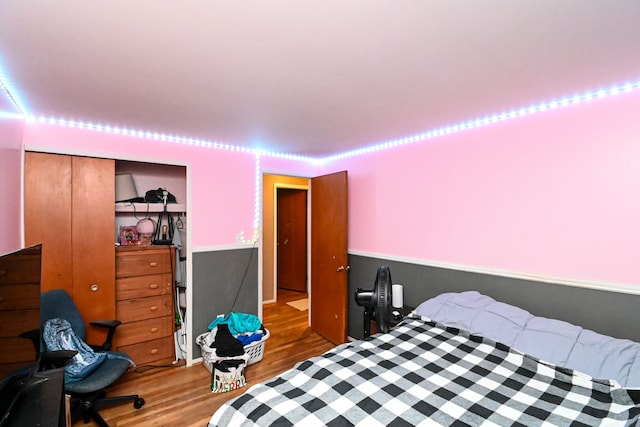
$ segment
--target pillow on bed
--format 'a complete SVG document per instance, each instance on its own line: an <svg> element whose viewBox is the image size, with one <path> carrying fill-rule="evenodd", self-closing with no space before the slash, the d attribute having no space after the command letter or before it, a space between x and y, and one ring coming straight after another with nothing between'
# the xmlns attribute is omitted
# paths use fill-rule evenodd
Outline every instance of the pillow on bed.
<svg viewBox="0 0 640 427"><path fill-rule="evenodd" d="M514 306L498 302L491 298L474 291L458 293L445 293L424 302L416 309L417 314L451 326L465 330L503 343L512 346L518 336L522 331L532 315L526 311Z"/></svg>
<svg viewBox="0 0 640 427"><path fill-rule="evenodd" d="M640 387L640 344L629 340L612 338L562 321L535 316L520 308L496 301L492 298L475 291L458 293L445 293L422 303L415 310L416 314L450 326L462 329L508 345L522 352L551 363L576 370L600 379L613 379L626 387Z"/></svg>
<svg viewBox="0 0 640 427"><path fill-rule="evenodd" d="M575 367L574 369L584 372L598 372L598 378L611 378L615 379L624 386L631 387L640 387L640 344L627 340L614 338L584 329L567 362L567 366Z"/></svg>
<svg viewBox="0 0 640 427"><path fill-rule="evenodd" d="M498 341L513 347L519 335L533 316L528 312L520 308L500 302L493 301L485 307L485 309L478 313L473 322L473 329L479 334L486 333L485 337ZM495 325L502 325L496 329Z"/></svg>
<svg viewBox="0 0 640 427"><path fill-rule="evenodd" d="M563 321L539 317L532 316L514 342L513 347L527 354L533 355L543 360L562 366L569 367L567 363L570 354L579 338L582 328Z"/></svg>

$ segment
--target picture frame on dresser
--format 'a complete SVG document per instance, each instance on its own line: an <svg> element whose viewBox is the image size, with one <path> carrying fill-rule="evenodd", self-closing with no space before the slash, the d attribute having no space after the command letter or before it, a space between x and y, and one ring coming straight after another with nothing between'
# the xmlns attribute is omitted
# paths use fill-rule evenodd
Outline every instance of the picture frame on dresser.
<svg viewBox="0 0 640 427"><path fill-rule="evenodd" d="M120 245L123 246L139 245L139 238L136 226L119 226Z"/></svg>

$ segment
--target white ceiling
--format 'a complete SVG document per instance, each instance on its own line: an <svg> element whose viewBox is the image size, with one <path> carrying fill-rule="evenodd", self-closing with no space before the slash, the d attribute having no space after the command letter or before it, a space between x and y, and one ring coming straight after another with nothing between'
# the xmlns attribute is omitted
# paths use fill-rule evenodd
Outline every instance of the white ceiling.
<svg viewBox="0 0 640 427"><path fill-rule="evenodd" d="M75 0L0 0L0 68L17 99L21 99L26 113L112 125L245 146L316 156L356 148L515 108L640 79L640 0L285 0L121 0L99 1Z"/></svg>

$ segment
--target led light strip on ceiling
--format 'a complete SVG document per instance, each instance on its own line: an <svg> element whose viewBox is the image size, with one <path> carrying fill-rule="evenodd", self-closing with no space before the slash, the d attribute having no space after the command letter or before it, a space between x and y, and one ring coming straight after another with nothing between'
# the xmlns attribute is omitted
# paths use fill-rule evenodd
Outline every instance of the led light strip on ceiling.
<svg viewBox="0 0 640 427"><path fill-rule="evenodd" d="M324 157L312 157L244 147L219 142L130 129L71 120L42 117L36 117L25 113L24 105L16 96L4 74L0 71L0 87L18 113L0 113L0 116L4 116L60 126L70 127L94 131L189 145L208 148L247 153L255 155L255 194L253 222L253 235L251 239L242 239L243 243L255 243L259 237L261 207L261 184L262 180L261 157L270 157L307 162L315 164L324 164L333 161L365 154L423 141L516 118L569 106L633 91L640 88L640 81L563 98L484 117L412 135L374 144Z"/></svg>
<svg viewBox="0 0 640 427"><path fill-rule="evenodd" d="M25 113L26 110L16 96L4 74L0 72L0 87L18 112L17 116L29 121L115 134L208 148L248 153L255 155L307 162L315 164L324 164L335 160L347 158L427 140L433 138L500 122L528 115L578 104L590 101L633 91L640 88L640 81L625 84L550 101L538 104L442 127L417 134L377 143L323 157L313 157L245 147L214 141L172 135L85 122L47 117L36 117ZM15 118L17 114L4 114Z"/></svg>
<svg viewBox="0 0 640 427"><path fill-rule="evenodd" d="M635 82L596 91L559 99L513 110L444 127L414 135L395 139L336 154L318 160L323 163L396 147L430 139L437 137L496 123L524 116L546 111L579 104L593 100L630 92L640 88L640 81Z"/></svg>
<svg viewBox="0 0 640 427"><path fill-rule="evenodd" d="M0 68L0 92L4 92L7 98L16 111L16 113L0 112L1 117L2 116L14 118L24 118L26 109L23 107L23 103L18 99L17 100L16 91L12 90L8 78Z"/></svg>

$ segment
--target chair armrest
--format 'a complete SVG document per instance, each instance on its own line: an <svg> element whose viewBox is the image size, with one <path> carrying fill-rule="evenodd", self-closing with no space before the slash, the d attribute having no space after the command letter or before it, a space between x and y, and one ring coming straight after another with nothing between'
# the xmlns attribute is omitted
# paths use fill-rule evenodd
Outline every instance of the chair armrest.
<svg viewBox="0 0 640 427"><path fill-rule="evenodd" d="M19 335L22 338L29 339L32 343L35 349L39 349L40 345L40 341L41 337L40 333L40 329L35 329L28 331L24 332Z"/></svg>
<svg viewBox="0 0 640 427"><path fill-rule="evenodd" d="M115 333L116 328L122 323L117 320L97 320L90 322L91 325L99 327L108 329L107 337L104 343L100 346L91 346L94 350L99 351L107 351L111 350L113 337Z"/></svg>
<svg viewBox="0 0 640 427"><path fill-rule="evenodd" d="M78 352L74 350L61 350L57 351L48 351L42 352L40 356L41 360L41 367L46 370L64 367Z"/></svg>
<svg viewBox="0 0 640 427"><path fill-rule="evenodd" d="M105 328L114 328L114 329L121 324L121 321L115 320L96 320L89 323L92 325Z"/></svg>

